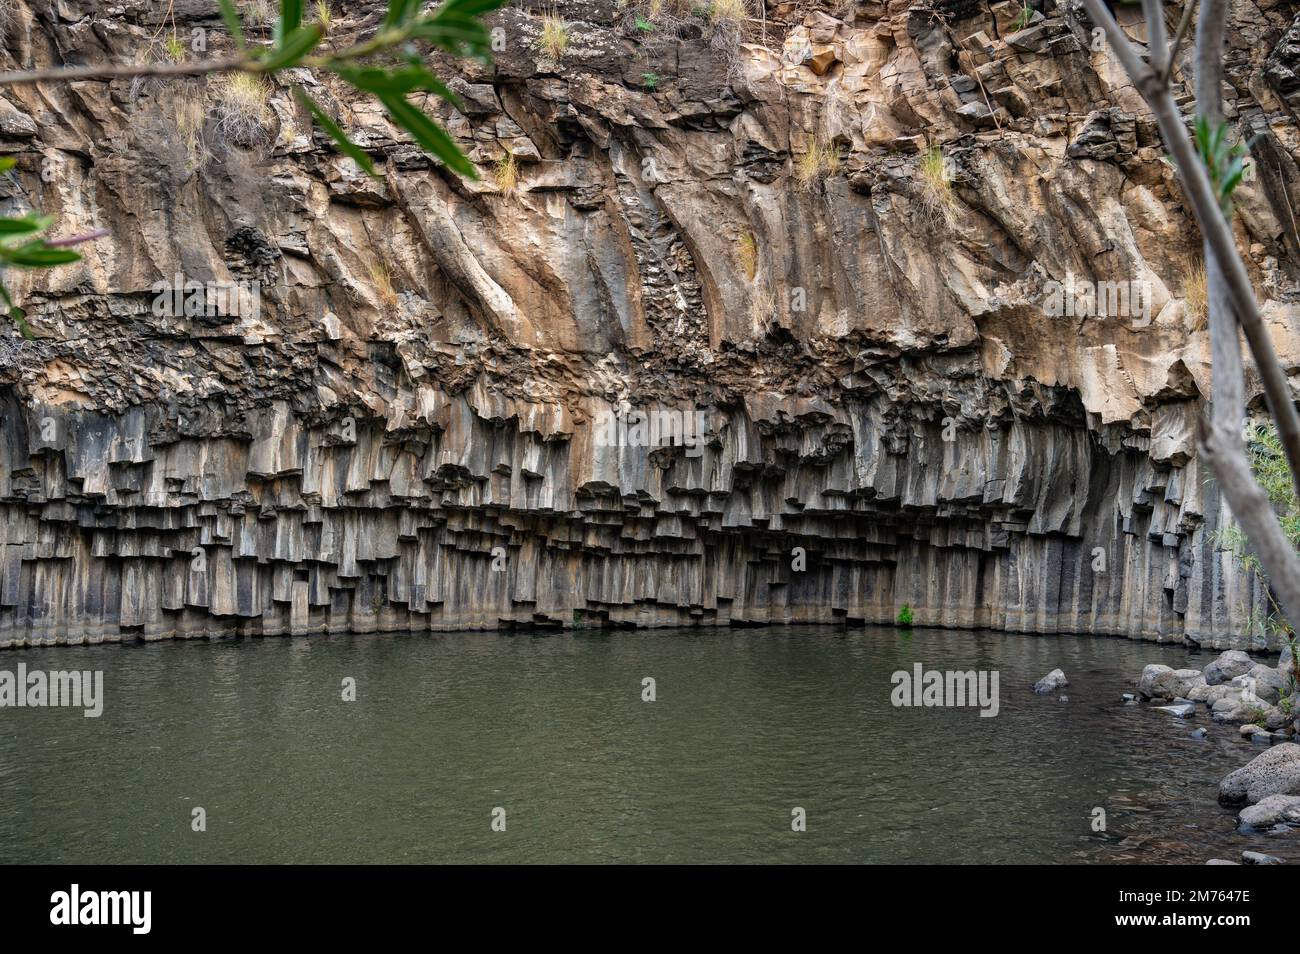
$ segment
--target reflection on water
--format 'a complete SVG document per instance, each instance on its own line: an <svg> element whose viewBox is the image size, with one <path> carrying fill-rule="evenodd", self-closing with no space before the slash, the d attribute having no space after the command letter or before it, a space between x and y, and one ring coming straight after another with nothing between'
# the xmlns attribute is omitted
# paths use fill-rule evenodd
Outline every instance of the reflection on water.
<svg viewBox="0 0 1300 954"><path fill-rule="evenodd" d="M1181 666L1193 656L1185 649L1091 637L1038 637L966 632L791 627L727 631L678 630L527 636L488 634L328 637L25 650L0 654L0 669L103 669L107 702L101 719L84 719L80 710L0 709L0 860L14 862L1200 862L1251 847L1300 861L1299 838L1236 835L1233 813L1215 804L1218 780L1260 751L1200 713L1191 725L1119 700L1146 662ZM998 670L1002 697L996 718L980 718L978 709L893 708L891 674L920 662L928 669ZM1026 687L1057 666L1069 675L1068 702L1033 695ZM191 832L191 811L206 810L207 832ZM790 830L794 807L807 811L807 831ZM1106 834L1090 829L1096 806L1107 812ZM507 831L491 831L491 812L506 809ZM642 702L643 678L655 679L657 702ZM356 679L357 702L342 702L342 682ZM1195 724L1211 729L1204 742L1188 737Z"/></svg>

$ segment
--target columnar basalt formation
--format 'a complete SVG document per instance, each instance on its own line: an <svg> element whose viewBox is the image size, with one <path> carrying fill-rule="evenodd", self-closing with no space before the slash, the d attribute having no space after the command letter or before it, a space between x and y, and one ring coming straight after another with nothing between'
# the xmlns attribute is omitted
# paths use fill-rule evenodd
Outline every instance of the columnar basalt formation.
<svg viewBox="0 0 1300 954"><path fill-rule="evenodd" d="M0 93L0 153L17 157L20 173L0 183L5 209L41 208L64 233L106 227L81 264L6 276L36 336L0 340L0 646L145 638L518 627L888 622L908 603L918 624L1104 634L1244 647L1260 593L1216 535L1229 517L1195 453L1195 424L1212 394L1206 333L1193 301L1199 241L1148 113L1075 5L966 2L769 4L738 43L687 4L559 3L571 40L560 63L538 49L541 4L515 5L492 16L500 41L493 66L438 59L462 106L428 104L485 173L474 183L437 167L366 102L302 70L296 73L379 164L378 181L332 150L282 86L269 84L265 135L235 142L222 133L223 88L217 79L20 86ZM1281 357L1296 369L1296 98L1300 21L1288 3L1236 4L1229 36L1229 113L1249 136L1258 171L1239 191L1237 230ZM149 57L159 35L203 36L210 56L228 47L214 3L124 4L12 2L3 67ZM638 413L705 422L702 436L652 445L606 425ZM1119 308L1052 307L1053 288L1142 288ZM255 288L253 302L186 310L185 285ZM335 31L351 35L377 24L383 4L358 2L336 11Z"/></svg>

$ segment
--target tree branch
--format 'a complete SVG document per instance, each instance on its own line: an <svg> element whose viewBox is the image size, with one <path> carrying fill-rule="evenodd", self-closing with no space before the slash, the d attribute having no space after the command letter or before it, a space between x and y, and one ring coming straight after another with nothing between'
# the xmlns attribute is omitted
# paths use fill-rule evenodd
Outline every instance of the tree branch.
<svg viewBox="0 0 1300 954"><path fill-rule="evenodd" d="M1101 0L1083 0L1093 21L1102 27L1126 71L1155 116L1162 137L1171 154L1185 193L1203 234L1221 268L1235 315L1244 331L1261 378L1268 407L1276 423L1295 485L1300 497L1300 421L1287 382L1255 300L1254 291L1236 247L1234 237L1216 197L1205 168L1192 143L1168 87L1153 68L1144 63ZM1163 19L1148 24L1148 31L1159 36L1162 49L1164 36Z"/></svg>
<svg viewBox="0 0 1300 954"><path fill-rule="evenodd" d="M1168 85L1190 22L1192 14L1196 6L1196 0L1186 0L1186 4L1178 26L1173 45L1170 53L1168 62L1162 74L1162 83Z"/></svg>
<svg viewBox="0 0 1300 954"><path fill-rule="evenodd" d="M68 67L51 67L0 74L0 86L6 86L44 82L68 82L92 80L107 81L117 79L141 77L191 76L225 72L264 72L256 61L244 58L231 58L219 60L204 61L198 60L175 63L148 63L121 65L103 64Z"/></svg>

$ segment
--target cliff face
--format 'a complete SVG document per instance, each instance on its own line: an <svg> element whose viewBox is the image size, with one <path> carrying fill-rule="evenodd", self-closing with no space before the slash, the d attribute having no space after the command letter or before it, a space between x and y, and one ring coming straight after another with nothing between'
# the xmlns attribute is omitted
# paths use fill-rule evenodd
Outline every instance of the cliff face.
<svg viewBox="0 0 1300 954"><path fill-rule="evenodd" d="M1225 518L1216 489L1195 458L1194 424L1211 392L1207 336L1195 305L1199 241L1148 115L1080 11L1048 0L1026 22L1018 3L775 3L741 27L673 3L561 2L570 42L558 61L539 47L542 5L527 3L498 12L494 66L443 62L464 111L429 102L485 176L469 183L433 165L372 105L301 71L296 75L380 163L378 183L331 149L279 85L250 106L218 79L24 86L0 93L0 152L18 157L20 173L0 183L4 209L52 213L61 233L108 228L78 266L6 276L38 337L0 340L0 646L178 636L549 626L889 621L908 603L918 623L1247 644L1246 617L1260 595L1214 538ZM1230 115L1249 138L1257 172L1241 191L1237 230L1284 363L1295 369L1300 25L1292 3L1235 3L1230 35ZM215 3L5 2L7 51L0 67L157 57L167 36L227 50ZM377 24L383 3L333 4L338 41ZM1093 282L1108 307L1052 303Z"/></svg>

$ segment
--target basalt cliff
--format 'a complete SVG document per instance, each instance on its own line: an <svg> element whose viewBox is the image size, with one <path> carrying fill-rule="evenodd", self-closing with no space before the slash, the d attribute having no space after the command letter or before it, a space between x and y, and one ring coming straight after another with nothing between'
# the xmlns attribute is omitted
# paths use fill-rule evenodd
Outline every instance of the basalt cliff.
<svg viewBox="0 0 1300 954"><path fill-rule="evenodd" d="M686 1L517 3L491 15L496 51L491 65L434 57L462 104L426 103L484 174L471 182L432 162L369 101L304 70L269 84L251 107L217 77L18 86L0 92L0 151L19 163L0 183L0 206L52 214L62 235L105 228L79 264L3 276L27 311L32 338L8 329L0 343L0 646L186 637L494 628L891 622L906 603L918 624L1261 646L1248 620L1261 595L1216 532L1230 519L1195 449L1195 425L1212 394L1197 233L1149 115L1075 1L773 2L726 21ZM1298 368L1300 23L1295 3L1234 3L1225 93L1233 126L1249 144L1252 174L1238 192L1237 235L1283 361ZM229 50L215 1L1 0L5 68L159 58L178 39L192 56ZM379 166L374 179L334 149L289 93L287 82L304 83ZM376 28L383 3L334 3L331 36L338 42ZM539 39L545 12L565 20L568 43L556 56ZM640 417L690 430L647 440ZM1117 7L1132 36L1142 36L1136 8ZM1190 55L1175 76L1191 105ZM1092 286L1095 308L1071 293Z"/></svg>

